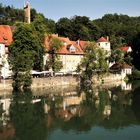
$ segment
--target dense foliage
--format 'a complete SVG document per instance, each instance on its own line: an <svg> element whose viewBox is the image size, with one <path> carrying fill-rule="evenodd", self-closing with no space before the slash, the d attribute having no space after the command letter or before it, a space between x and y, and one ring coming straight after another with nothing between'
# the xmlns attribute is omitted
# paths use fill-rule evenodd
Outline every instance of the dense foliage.
<svg viewBox="0 0 140 140"><path fill-rule="evenodd" d="M125 56L125 61L131 64L130 60L131 61L132 61L134 66L139 69L140 69L140 64L139 66L140 60L140 48L139 50L140 42L140 17L130 17L126 15L110 14L105 14L101 19L91 20L87 17L83 16L83 17L78 16L74 16L74 17L70 19L66 18L61 18L56 24L56 29L58 34L62 36L69 37L70 37L71 40L75 40L79 39L84 40L96 41L99 37L104 36L108 36L110 37L111 47L113 51L118 48L125 44L132 46L132 51L133 49L132 55ZM133 57L133 62L131 57L131 56Z"/></svg>
<svg viewBox="0 0 140 140"><path fill-rule="evenodd" d="M62 67L62 62L60 60L59 56L57 54L58 49L59 50L62 45L62 42L57 38L50 38L50 39L49 43L50 41L49 46L51 47L49 51L48 52L50 56L50 58L48 62L47 61L47 65L49 65L49 66L52 70L54 72L58 72Z"/></svg>
<svg viewBox="0 0 140 140"><path fill-rule="evenodd" d="M14 82L13 83L13 87L14 89L18 89L30 87L31 83L31 76L30 72L32 69L34 65L36 56L38 56L38 49L39 51L41 47L38 40L39 40L38 36L37 35L34 31L33 27L27 24L22 24L18 26L14 32L14 33L13 37L14 41L10 47L9 48L9 59L12 69L14 75L13 78Z"/></svg>
<svg viewBox="0 0 140 140"><path fill-rule="evenodd" d="M89 43L85 48L86 48L85 50L85 54L83 58L81 63L78 68L78 71L82 73L82 79L83 81L87 81L88 79L90 82L94 74L99 74L97 75L102 76L102 74L108 71L107 55L107 52L102 49L98 48L96 45L96 43L92 42L93 43Z"/></svg>
<svg viewBox="0 0 140 140"><path fill-rule="evenodd" d="M128 75L129 79L132 80L140 80L140 71L135 69L134 69L132 73L132 75Z"/></svg>
<svg viewBox="0 0 140 140"><path fill-rule="evenodd" d="M34 34L36 35L36 39L38 46L36 49L36 55L35 57L33 69L36 70L37 70L41 71L43 68L43 62L44 48L44 44L45 34L47 30L45 24L45 19L43 15L39 14L37 15L36 15L34 20L31 25L33 29Z"/></svg>
<svg viewBox="0 0 140 140"><path fill-rule="evenodd" d="M4 24L13 25L16 23L14 22L23 22L24 20L24 13L23 9L17 9L12 6L3 6L1 3L0 5L0 24ZM33 21L35 16L37 13L35 9L31 9L31 21Z"/></svg>
<svg viewBox="0 0 140 140"><path fill-rule="evenodd" d="M23 9L17 9L12 6L3 6L0 2L0 25L3 24L7 25L11 25L11 26L15 25L15 23L23 22L24 20L24 13ZM31 22L33 22L36 18L36 16L41 15L39 16L43 16L45 25L46 30L50 33L52 33L56 32L55 22L53 20L45 18L44 16L38 13L37 12L35 9L31 9Z"/></svg>

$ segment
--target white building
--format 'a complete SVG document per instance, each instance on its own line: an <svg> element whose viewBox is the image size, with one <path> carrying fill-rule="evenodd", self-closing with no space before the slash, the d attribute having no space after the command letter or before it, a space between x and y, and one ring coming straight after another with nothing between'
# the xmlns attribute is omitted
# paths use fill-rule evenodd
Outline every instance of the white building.
<svg viewBox="0 0 140 140"><path fill-rule="evenodd" d="M83 59L83 54L84 54L80 47L79 47L75 44L76 45L71 44L69 45L66 46L66 45L61 48L58 52L60 59L61 62L62 60L63 68L62 67L61 72L67 73L76 71L78 64L80 64L82 57Z"/></svg>
<svg viewBox="0 0 140 140"><path fill-rule="evenodd" d="M132 67L129 65L125 63L116 63L110 67L110 69L113 73L120 74L123 80L126 76L127 75L131 75L132 73Z"/></svg>
<svg viewBox="0 0 140 140"><path fill-rule="evenodd" d="M109 53L111 52L110 42L109 41L109 37L106 38L102 37L97 40L97 45L101 48L105 50Z"/></svg>
<svg viewBox="0 0 140 140"><path fill-rule="evenodd" d="M58 37L58 35L53 35L51 36L57 38L63 42L61 43L63 43L61 47L57 52L58 57L59 55L59 59L62 63L62 67L63 66L61 70L59 71L66 74L67 73L71 73L76 71L78 64L80 64L81 60L83 57L84 53L79 44L75 41L70 41L69 38L62 37ZM50 49L49 45L49 41L47 40L47 36L45 42L45 46L48 50ZM44 64L45 66L45 62L48 58L49 60L49 54L46 54L44 57Z"/></svg>
<svg viewBox="0 0 140 140"><path fill-rule="evenodd" d="M9 70L8 55L8 47L12 42L12 31L10 26L6 25L0 25L0 65L2 66L1 71L1 75L4 79L5 78L9 77L9 74L12 72Z"/></svg>
<svg viewBox="0 0 140 140"><path fill-rule="evenodd" d="M51 47L49 45L49 39L55 37L53 38L57 38L63 42L63 44L59 50L57 52L58 57L59 55L60 61L61 61L63 66L61 70L60 71L60 72L67 73L75 72L77 68L77 67L80 63L84 55L84 50L86 46L88 43L88 41L81 41L83 40L73 41L69 40L69 38L65 37L59 37L59 36L55 34L54 36L54 34L52 35L46 36L45 41L45 46L48 51ZM107 56L110 55L111 51L110 44L108 37L107 38L107 39L103 37L99 38L101 39L98 39L97 43L98 47L103 49L107 52ZM44 57L44 64L45 66L46 62L49 58L49 54L47 52L46 55Z"/></svg>
<svg viewBox="0 0 140 140"><path fill-rule="evenodd" d="M132 90L132 83L127 83L124 81L122 81L121 85L121 89L126 91L127 90Z"/></svg>
<svg viewBox="0 0 140 140"><path fill-rule="evenodd" d="M1 57L5 55L5 44L0 44L0 57Z"/></svg>

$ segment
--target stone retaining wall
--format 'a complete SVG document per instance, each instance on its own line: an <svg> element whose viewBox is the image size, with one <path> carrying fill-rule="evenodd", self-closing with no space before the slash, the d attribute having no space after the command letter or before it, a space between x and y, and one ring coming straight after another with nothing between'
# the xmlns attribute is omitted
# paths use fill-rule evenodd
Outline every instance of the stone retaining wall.
<svg viewBox="0 0 140 140"><path fill-rule="evenodd" d="M61 76L57 77L52 77L38 78L34 78L32 79L32 83L31 87L32 89L39 88L46 88L60 86L68 86L77 85L78 83L77 78L73 76L66 76L60 77ZM7 90L11 90L12 92L12 80L7 79L5 80L1 80L0 83L0 92Z"/></svg>
<svg viewBox="0 0 140 140"><path fill-rule="evenodd" d="M93 83L97 84L104 83L114 82L117 81L115 82L124 80L124 76L123 76L120 74L106 74L101 78L100 79L98 75L97 77L97 75L92 78Z"/></svg>
<svg viewBox="0 0 140 140"><path fill-rule="evenodd" d="M31 87L32 90L44 88L50 89L48 88L54 88L61 86L74 86L78 85L79 81L77 80L79 79L73 76L61 76L57 77L57 76L55 77L51 77L39 78L35 78L31 79L33 80ZM93 78L93 82L98 85L99 84L103 82L106 83L110 82L121 81L122 79L121 75L115 75L111 74L113 75L107 75L102 78L102 80L97 77L99 76L94 76ZM12 80L1 80L0 85L0 94L7 91L12 91Z"/></svg>
<svg viewBox="0 0 140 140"><path fill-rule="evenodd" d="M60 77L53 77L39 78L33 78L33 80L31 88L34 88L39 87L37 88L42 87L49 87L62 86L63 84L63 86L67 85L71 86L69 85L77 85L78 83L77 78L72 76L62 76Z"/></svg>

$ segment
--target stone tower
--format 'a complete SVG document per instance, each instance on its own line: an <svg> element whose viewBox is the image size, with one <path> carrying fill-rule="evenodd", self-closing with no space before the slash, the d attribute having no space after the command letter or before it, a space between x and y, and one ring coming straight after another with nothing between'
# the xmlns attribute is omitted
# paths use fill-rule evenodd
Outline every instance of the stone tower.
<svg viewBox="0 0 140 140"><path fill-rule="evenodd" d="M31 9L29 1L26 1L24 5L24 22L28 23L29 25L31 21L31 16L30 11Z"/></svg>

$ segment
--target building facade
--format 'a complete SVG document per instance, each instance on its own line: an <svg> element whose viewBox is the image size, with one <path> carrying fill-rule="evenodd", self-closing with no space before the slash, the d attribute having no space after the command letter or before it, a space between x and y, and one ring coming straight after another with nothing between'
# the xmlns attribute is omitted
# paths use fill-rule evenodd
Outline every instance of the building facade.
<svg viewBox="0 0 140 140"><path fill-rule="evenodd" d="M97 40L97 45L100 46L98 47L103 49L106 50L109 54L111 51L111 46L109 41L109 37L104 38L106 37L102 37Z"/></svg>
<svg viewBox="0 0 140 140"><path fill-rule="evenodd" d="M8 61L8 48L9 46L12 42L12 30L10 26L6 25L0 25L0 59L1 71L1 75L3 78L7 78L8 77L11 75L10 67Z"/></svg>

